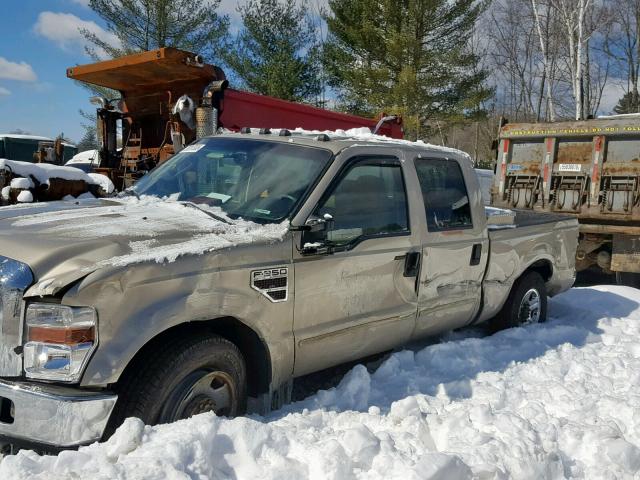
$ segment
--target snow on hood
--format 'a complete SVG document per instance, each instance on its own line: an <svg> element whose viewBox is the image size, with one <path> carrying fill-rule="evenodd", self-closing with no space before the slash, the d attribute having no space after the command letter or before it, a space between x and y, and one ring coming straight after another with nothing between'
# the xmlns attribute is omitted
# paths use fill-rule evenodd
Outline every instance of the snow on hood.
<svg viewBox="0 0 640 480"><path fill-rule="evenodd" d="M74 279L102 267L121 267L143 262L165 263L174 261L182 255L197 255L212 251L255 242L273 242L282 240L288 229L288 223L261 225L239 219L228 219L220 209L209 209L224 222L192 206L174 201L148 197L127 197L116 199L75 202L51 202L41 209L12 206L0 208L0 252L31 265L39 283L30 290L30 294L49 295L68 284L70 278ZM59 272L65 262L70 262L66 272L52 283L51 262L55 258L55 267Z"/></svg>
<svg viewBox="0 0 640 480"><path fill-rule="evenodd" d="M205 414L168 425L150 427L130 418L109 441L52 456L41 456L29 450L2 459L0 477L14 480L95 478L186 479L392 479L413 480L609 478L637 478L640 462L640 291L623 287L594 287L569 291L549 301L549 323L511 329L487 337L476 329L447 335L444 342L392 354L373 374L359 364L335 388L321 392L265 417L227 419Z"/></svg>

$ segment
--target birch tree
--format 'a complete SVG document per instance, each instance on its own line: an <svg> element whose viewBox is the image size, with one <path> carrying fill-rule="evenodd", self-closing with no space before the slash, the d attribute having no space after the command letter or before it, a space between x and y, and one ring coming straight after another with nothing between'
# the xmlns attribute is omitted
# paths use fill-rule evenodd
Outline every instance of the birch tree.
<svg viewBox="0 0 640 480"><path fill-rule="evenodd" d="M640 72L640 0L618 0L610 6L611 20L604 45L604 51L612 61L616 69L620 74L621 79L625 84L624 109L630 112L640 112L639 78Z"/></svg>
<svg viewBox="0 0 640 480"><path fill-rule="evenodd" d="M548 53L548 45L550 36L548 27L550 22L550 6L547 10L546 32L543 34L540 16L538 10L538 4L537 0L531 0L532 7L536 29L538 35L543 62L543 71L541 83L540 96L537 117L538 121L540 118L540 106L542 99L542 93L546 87L546 97L548 116L550 121L555 121L555 114L552 90L552 84L551 71Z"/></svg>
<svg viewBox="0 0 640 480"><path fill-rule="evenodd" d="M565 36L568 44L568 68L571 81L573 96L575 103L575 119L580 120L585 118L584 109L584 93L583 74L584 60L583 56L588 39L588 35L585 31L585 21L587 10L593 6L592 0L551 0L553 6L555 10L560 17L563 24Z"/></svg>

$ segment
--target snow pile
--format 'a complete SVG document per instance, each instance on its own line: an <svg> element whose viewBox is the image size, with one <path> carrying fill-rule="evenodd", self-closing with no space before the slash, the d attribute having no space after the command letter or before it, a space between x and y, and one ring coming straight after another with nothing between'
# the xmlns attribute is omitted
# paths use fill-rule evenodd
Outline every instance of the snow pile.
<svg viewBox="0 0 640 480"><path fill-rule="evenodd" d="M30 191L26 190L24 190L19 193L17 197L17 201L20 203L32 203L34 199L33 200L33 195Z"/></svg>
<svg viewBox="0 0 640 480"><path fill-rule="evenodd" d="M103 189L106 194L110 195L115 191L115 187L113 183L110 178L105 175L101 174L93 173L88 173L88 175L93 181L93 183L99 185Z"/></svg>
<svg viewBox="0 0 640 480"><path fill-rule="evenodd" d="M171 200L163 200L156 197L144 196L139 199L128 197L113 199L105 206L70 209L18 217L11 225L16 228L38 226L39 232L77 240L84 239L98 239L106 237L134 238L129 244L130 251L125 254L100 261L90 268L109 266L119 267L149 261L160 263L171 262L182 255L196 255L233 246L258 242L273 242L282 240L288 229L288 223L260 225L249 221L228 218L220 208L190 205Z"/></svg>
<svg viewBox="0 0 640 480"><path fill-rule="evenodd" d="M32 175L39 183L49 185L49 178L57 178L67 180L82 180L89 184L97 183L90 177L79 169L75 168L43 163L38 164L4 159L0 159L0 170L7 170L13 172L14 175L21 177L30 178Z"/></svg>
<svg viewBox="0 0 640 480"><path fill-rule="evenodd" d="M488 479L637 478L640 462L640 291L623 287L597 287L572 290L549 302L552 319L548 324L508 330L486 338L474 330L448 335L448 341L413 351L394 353L372 375L361 365L349 372L337 388L327 390L266 417L225 419L206 414L170 425L147 427L130 418L110 441L54 456L40 456L27 451L5 458L0 465L0 478L23 479L128 478L161 479L205 478L270 479Z"/></svg>
<svg viewBox="0 0 640 480"><path fill-rule="evenodd" d="M15 189L29 189L34 188L34 184L29 178L25 178L19 177L17 178L13 178L10 183L10 188Z"/></svg>

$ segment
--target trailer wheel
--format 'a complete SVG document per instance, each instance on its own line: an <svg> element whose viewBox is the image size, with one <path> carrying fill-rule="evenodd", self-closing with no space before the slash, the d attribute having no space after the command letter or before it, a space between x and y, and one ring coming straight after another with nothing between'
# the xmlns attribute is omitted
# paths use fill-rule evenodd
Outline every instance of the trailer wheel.
<svg viewBox="0 0 640 480"><path fill-rule="evenodd" d="M231 417L243 414L246 406L246 370L244 360L239 350L234 344L219 336L187 337L176 343L167 344L146 357L139 363L119 383L116 389L119 398L106 430L104 437L108 439L127 417L138 417L148 425L172 422L205 412L212 411L218 415Z"/></svg>
<svg viewBox="0 0 640 480"><path fill-rule="evenodd" d="M631 272L616 272L616 283L619 285L627 286L640 289L640 274Z"/></svg>
<svg viewBox="0 0 640 480"><path fill-rule="evenodd" d="M515 327L544 322L546 321L547 311L547 297L545 283L541 276L536 272L528 272L515 282L509 295L507 301L498 315L493 319L492 324L495 330Z"/></svg>

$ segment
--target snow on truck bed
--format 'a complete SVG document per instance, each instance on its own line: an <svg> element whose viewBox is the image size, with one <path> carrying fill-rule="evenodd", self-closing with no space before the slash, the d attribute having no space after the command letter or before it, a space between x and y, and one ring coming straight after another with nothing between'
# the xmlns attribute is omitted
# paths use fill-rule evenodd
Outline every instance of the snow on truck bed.
<svg viewBox="0 0 640 480"><path fill-rule="evenodd" d="M0 465L0 478L13 479L255 479L482 479L637 478L640 466L640 291L623 287L597 287L572 290L550 301L551 320L546 324L512 329L484 338L476 329L448 335L444 342L393 354L371 375L362 364L349 372L335 389L319 392L266 417L226 419L207 414L165 426L147 427L129 418L110 441L53 456L40 456L27 450L5 458Z"/></svg>

